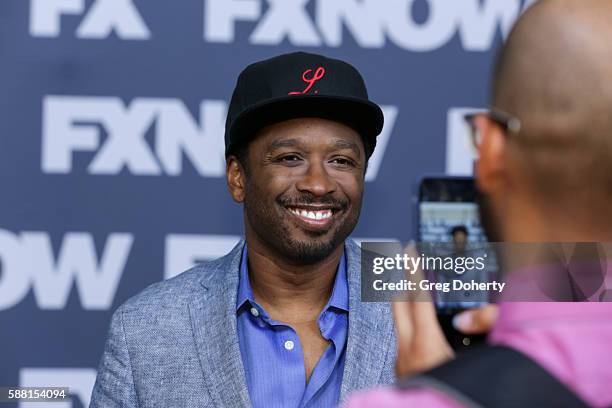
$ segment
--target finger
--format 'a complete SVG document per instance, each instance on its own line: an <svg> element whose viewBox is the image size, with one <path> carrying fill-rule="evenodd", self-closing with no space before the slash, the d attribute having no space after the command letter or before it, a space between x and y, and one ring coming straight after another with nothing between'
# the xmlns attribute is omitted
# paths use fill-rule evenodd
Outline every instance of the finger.
<svg viewBox="0 0 612 408"><path fill-rule="evenodd" d="M412 339L413 331L411 314L410 309L410 301L409 303L410 296L408 293L404 292L392 300L391 303L395 328L398 342L398 346L409 345Z"/></svg>
<svg viewBox="0 0 612 408"><path fill-rule="evenodd" d="M498 305L486 305L477 309L468 310L458 314L453 319L453 326L459 331L465 334L484 334L489 332L492 328L497 320L498 314Z"/></svg>
<svg viewBox="0 0 612 408"><path fill-rule="evenodd" d="M412 318L410 310L411 303L407 301L394 301L392 304L392 308L398 345L400 347L404 346L409 347L412 341L414 332Z"/></svg>
<svg viewBox="0 0 612 408"><path fill-rule="evenodd" d="M431 293L426 290L422 290L419 284L421 281L425 279L425 273L419 265L415 270L405 270L405 278L409 281L414 283L415 289L410 292L409 295L410 300L415 301L423 301L430 302L432 299ZM416 245L417 244L410 242L404 249L405 254L414 259L416 259L419 257Z"/></svg>
<svg viewBox="0 0 612 408"><path fill-rule="evenodd" d="M392 307L396 333L397 339L397 352L395 368L396 370L396 376L399 378L405 376L410 375L412 371L411 366L413 357L411 351L414 331L412 325L412 321L410 309L410 303L407 301L392 301Z"/></svg>
<svg viewBox="0 0 612 408"><path fill-rule="evenodd" d="M418 301L412 303L411 308L414 334L413 335L413 348L422 350L422 352L430 355L431 361L428 368L436 365L445 361L453 356L453 351L439 323L433 303L429 301Z"/></svg>
<svg viewBox="0 0 612 408"><path fill-rule="evenodd" d="M418 301L412 302L410 310L412 315L413 327L414 331L411 350L412 354L412 361L408 369L413 373L423 372L444 363L453 358L454 354L448 342L438 321L433 303L429 301Z"/></svg>
<svg viewBox="0 0 612 408"><path fill-rule="evenodd" d="M443 350L451 349L445 337L437 318L436 309L429 291L421 290L416 293L412 293L409 310L411 314L414 342L418 343L418 347L425 345L434 345L434 348L439 348ZM414 258L418 257L417 247L412 243L405 248L405 253ZM417 283L425 278L423 270L419 267L416 271L412 271L412 277Z"/></svg>
<svg viewBox="0 0 612 408"><path fill-rule="evenodd" d="M436 335L443 332L442 331L438 321L434 304L430 301L424 300L420 300L411 302L411 316L415 332L420 336L426 337L430 335Z"/></svg>

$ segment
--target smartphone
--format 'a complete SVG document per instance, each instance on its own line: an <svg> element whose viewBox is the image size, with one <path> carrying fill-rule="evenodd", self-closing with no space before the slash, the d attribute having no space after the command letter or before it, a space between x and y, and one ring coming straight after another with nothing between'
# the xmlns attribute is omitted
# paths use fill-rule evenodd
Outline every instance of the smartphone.
<svg viewBox="0 0 612 408"><path fill-rule="evenodd" d="M417 213L417 238L420 244L430 251L437 251L436 256L451 257L466 255L477 257L486 254L487 258L486 268L459 275L452 271L428 271L429 279L443 283L458 279L468 282L472 280L486 282L494 279L492 275L498 275L496 263L487 246L487 239L480 222L477 200L477 190L472 177L428 176L421 179L418 188ZM448 294L438 290L434 296L438 318L449 342L454 349L458 350L478 344L485 339L486 335L464 335L453 328L452 319L458 313L464 310L481 306L490 302L487 293L478 293L470 291L452 291Z"/></svg>

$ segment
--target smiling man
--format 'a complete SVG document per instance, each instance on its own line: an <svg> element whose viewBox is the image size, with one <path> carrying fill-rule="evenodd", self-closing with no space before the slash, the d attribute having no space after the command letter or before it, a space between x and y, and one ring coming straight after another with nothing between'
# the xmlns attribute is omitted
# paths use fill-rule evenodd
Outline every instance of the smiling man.
<svg viewBox="0 0 612 408"><path fill-rule="evenodd" d="M171 407L333 407L351 391L394 381L395 341L388 303L360 303L360 251L356 244L347 239L358 221L363 197L365 171L383 124L382 110L369 100L363 79L356 69L344 62L313 54L293 53L252 64L239 75L229 108L225 134L228 188L234 200L244 205L245 239L221 259L199 265L173 279L156 284L126 302L115 312L92 398L92 407Z"/></svg>

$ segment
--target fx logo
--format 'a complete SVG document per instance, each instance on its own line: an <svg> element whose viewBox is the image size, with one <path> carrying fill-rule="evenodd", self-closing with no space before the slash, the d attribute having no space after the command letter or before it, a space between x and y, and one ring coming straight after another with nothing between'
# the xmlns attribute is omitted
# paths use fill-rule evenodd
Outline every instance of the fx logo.
<svg viewBox="0 0 612 408"><path fill-rule="evenodd" d="M225 163L223 137L227 105L225 101L205 100L200 103L199 121L195 120L183 102L177 99L157 98L136 98L126 105L119 97L61 96L48 95L43 100L42 156L41 169L46 174L69 174L73 172L73 156L89 152L96 152L86 168L88 175L114 175L126 170L129 174L139 176L180 176L183 172L183 162L187 159L200 176L221 178L225 173ZM381 106L385 119L385 126L378 138L377 147L370 159L365 181L374 181L382 163L388 142L399 110L396 106ZM150 129L154 135L154 146L150 146L145 137Z"/></svg>
<svg viewBox="0 0 612 408"><path fill-rule="evenodd" d="M340 47L349 37L362 48L382 48L390 43L403 49L415 52L433 51L444 46L457 36L463 49L469 51L486 51L491 47L499 30L504 38L519 14L536 0L204 0L204 40L213 43L232 43L236 41L238 26L247 23L248 43L259 45L278 45L286 41L296 47ZM413 13L414 6L424 6L428 9L425 21L420 21Z"/></svg>
<svg viewBox="0 0 612 408"><path fill-rule="evenodd" d="M118 174L125 168L133 175L180 175L183 170L183 159L189 160L201 176L222 177L225 169L222 138L226 113L226 102L213 100L203 101L200 105L200 123L196 122L182 101L175 99L147 98L136 98L128 106L118 97L90 97L46 96L43 102L43 143L42 168L45 173L72 173L73 155L77 152L97 151L87 168L89 174ZM147 143L145 136L149 129L153 129L155 136L154 149Z"/></svg>
<svg viewBox="0 0 612 408"><path fill-rule="evenodd" d="M88 39L100 39L107 38L113 31L120 39L133 40L145 40L150 38L151 34L138 10L131 0L96 0L85 12L85 0L30 0L30 22L29 27L30 35L37 37L59 37L61 30L61 21L62 15L84 15L75 33L77 38Z"/></svg>

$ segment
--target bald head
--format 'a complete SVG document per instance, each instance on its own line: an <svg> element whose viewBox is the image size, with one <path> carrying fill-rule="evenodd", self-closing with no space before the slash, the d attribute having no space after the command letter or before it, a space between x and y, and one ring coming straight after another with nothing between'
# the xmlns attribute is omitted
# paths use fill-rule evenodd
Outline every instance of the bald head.
<svg viewBox="0 0 612 408"><path fill-rule="evenodd" d="M498 60L493 83L492 105L517 117L522 125L520 133L509 137L508 160L532 187L532 193L542 199L573 208L591 203L586 209L592 209L594 204L612 199L612 2L599 0L540 0L521 17L513 29Z"/></svg>

